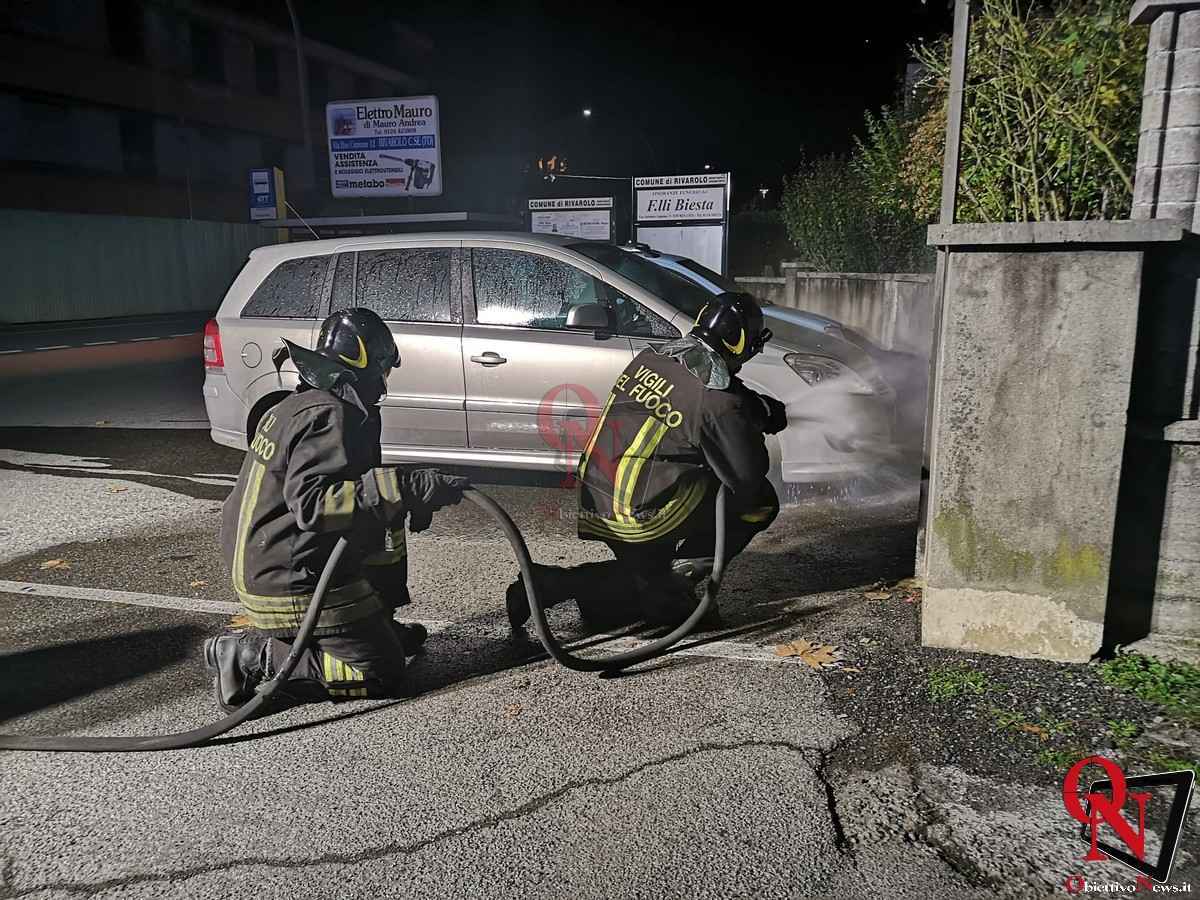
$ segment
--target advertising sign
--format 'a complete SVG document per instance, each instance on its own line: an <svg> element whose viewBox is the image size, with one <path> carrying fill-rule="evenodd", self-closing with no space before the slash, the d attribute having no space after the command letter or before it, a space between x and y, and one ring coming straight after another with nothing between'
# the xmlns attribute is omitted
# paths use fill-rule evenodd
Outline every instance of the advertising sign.
<svg viewBox="0 0 1200 900"><path fill-rule="evenodd" d="M531 229L532 233L557 234L589 240L613 240L611 214L614 198L610 197L531 199L529 203Z"/></svg>
<svg viewBox="0 0 1200 900"><path fill-rule="evenodd" d="M634 239L662 252L687 256L718 272L726 272L729 221L730 177L728 173L708 173L697 175L656 176L633 178Z"/></svg>
<svg viewBox="0 0 1200 900"><path fill-rule="evenodd" d="M249 214L250 222L285 218L279 211L281 191L277 188L277 180L281 180L281 174L277 168L262 168L249 170Z"/></svg>
<svg viewBox="0 0 1200 900"><path fill-rule="evenodd" d="M438 101L435 96L408 97L337 101L326 104L326 115L332 194L336 197L390 197L439 196L443 193Z"/></svg>
<svg viewBox="0 0 1200 900"><path fill-rule="evenodd" d="M637 216L639 221L660 220L674 221L691 220L722 220L725 213L725 191L723 187L683 188L641 189L637 191Z"/></svg>

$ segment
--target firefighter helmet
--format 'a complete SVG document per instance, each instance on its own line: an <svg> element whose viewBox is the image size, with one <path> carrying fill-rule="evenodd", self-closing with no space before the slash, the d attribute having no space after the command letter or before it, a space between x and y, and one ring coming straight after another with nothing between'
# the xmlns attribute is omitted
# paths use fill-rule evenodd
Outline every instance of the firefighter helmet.
<svg viewBox="0 0 1200 900"><path fill-rule="evenodd" d="M691 333L722 355L734 373L749 359L760 352L771 336L770 330L765 328L762 311L750 294L726 292L715 296L700 310Z"/></svg>
<svg viewBox="0 0 1200 900"><path fill-rule="evenodd" d="M332 314L322 323L314 350L309 350L284 339L284 343L301 379L313 388L329 390L341 379L366 385L386 381L388 373L401 364L399 351L388 327L374 311L364 308L348 308Z"/></svg>

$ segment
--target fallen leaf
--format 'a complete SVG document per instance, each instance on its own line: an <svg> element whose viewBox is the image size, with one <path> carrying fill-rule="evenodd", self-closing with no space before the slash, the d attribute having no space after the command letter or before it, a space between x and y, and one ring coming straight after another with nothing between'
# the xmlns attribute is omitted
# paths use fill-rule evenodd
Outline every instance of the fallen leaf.
<svg viewBox="0 0 1200 900"><path fill-rule="evenodd" d="M905 590L907 591L923 589L925 587L924 578L918 576L905 578L893 585L893 590Z"/></svg>
<svg viewBox="0 0 1200 900"><path fill-rule="evenodd" d="M922 601L922 591L917 590L905 595L902 599L907 603L917 603Z"/></svg>
<svg viewBox="0 0 1200 900"><path fill-rule="evenodd" d="M885 591L869 591L864 594L865 599L873 601L878 601L887 600L892 598L892 593Z"/></svg>
<svg viewBox="0 0 1200 900"><path fill-rule="evenodd" d="M189 587L193 588L197 588L205 586L209 583L204 580L195 580L190 583Z"/></svg>
<svg viewBox="0 0 1200 900"><path fill-rule="evenodd" d="M1049 738L1049 733L1043 728L1037 725L1029 723L1025 723L1021 725L1019 730L1038 735L1043 742Z"/></svg>
<svg viewBox="0 0 1200 900"><path fill-rule="evenodd" d="M842 668L841 671L851 673L861 673L862 669L855 667L851 667L847 666Z"/></svg>
<svg viewBox="0 0 1200 900"><path fill-rule="evenodd" d="M71 567L67 561L60 559L52 559L43 562L40 566L41 570L69 570Z"/></svg>
<svg viewBox="0 0 1200 900"><path fill-rule="evenodd" d="M253 626L249 618L242 614L234 614L229 621L229 626L233 628L248 628Z"/></svg>
<svg viewBox="0 0 1200 900"><path fill-rule="evenodd" d="M512 703L505 706L505 716L508 718L514 718L515 716L519 715L523 708L520 704Z"/></svg>
<svg viewBox="0 0 1200 900"><path fill-rule="evenodd" d="M124 492L128 490L128 488L124 486L113 486L109 488L109 492L114 493Z"/></svg>
<svg viewBox="0 0 1200 900"><path fill-rule="evenodd" d="M821 669L840 661L841 655L833 646L809 642L805 639L801 639L777 646L773 650L778 657L796 657L813 669Z"/></svg>

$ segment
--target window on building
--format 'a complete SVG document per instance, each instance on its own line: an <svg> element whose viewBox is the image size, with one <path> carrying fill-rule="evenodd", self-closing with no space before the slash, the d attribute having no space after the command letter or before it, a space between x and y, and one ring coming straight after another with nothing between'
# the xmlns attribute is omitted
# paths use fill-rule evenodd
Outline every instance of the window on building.
<svg viewBox="0 0 1200 900"><path fill-rule="evenodd" d="M294 318L314 319L320 317L326 275L332 258L327 255L287 260L273 270L255 291L241 313L241 317Z"/></svg>
<svg viewBox="0 0 1200 900"><path fill-rule="evenodd" d="M146 49L144 12L140 0L106 0L105 5L108 41L114 56L130 62L145 62Z"/></svg>
<svg viewBox="0 0 1200 900"><path fill-rule="evenodd" d="M191 33L192 74L198 79L217 84L225 84L225 77L222 44L219 33L215 27L204 22L193 20L190 25Z"/></svg>
<svg viewBox="0 0 1200 900"><path fill-rule="evenodd" d="M120 139L125 171L130 175L147 176L155 175L157 170L155 154L154 125L153 119L148 115L129 114L122 116L120 123Z"/></svg>
<svg viewBox="0 0 1200 900"><path fill-rule="evenodd" d="M262 153L261 165L266 166L275 166L286 171L287 167L287 145L282 139L264 137L261 139Z"/></svg>
<svg viewBox="0 0 1200 900"><path fill-rule="evenodd" d="M450 271L452 252L451 248L407 248L395 250L363 251L358 253L356 287L354 304L372 309L387 321L446 323L459 321L451 302ZM339 281L335 272L335 284Z"/></svg>
<svg viewBox="0 0 1200 900"><path fill-rule="evenodd" d="M278 55L274 47L258 44L254 44L254 51L257 91L264 96L280 96L280 81Z"/></svg>
<svg viewBox="0 0 1200 900"><path fill-rule="evenodd" d="M323 105L330 99L328 95L328 73L324 64L309 58L306 63L308 82L309 103L313 105Z"/></svg>

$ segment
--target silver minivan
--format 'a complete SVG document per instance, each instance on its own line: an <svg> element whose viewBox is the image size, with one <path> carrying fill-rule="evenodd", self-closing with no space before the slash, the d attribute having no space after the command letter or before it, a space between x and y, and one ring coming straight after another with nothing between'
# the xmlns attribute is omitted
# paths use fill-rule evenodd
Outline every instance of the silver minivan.
<svg viewBox="0 0 1200 900"><path fill-rule="evenodd" d="M290 361L278 372L271 358L283 338L312 347L320 321L332 310L352 306L370 307L390 324L402 357L381 405L383 454L385 462L570 471L617 376L638 351L688 332L695 314L697 283L665 270L654 282L638 283L611 264L614 245L557 236L516 233L432 233L333 239L266 246L253 251L205 331L205 400L214 442L243 450L263 413L299 384ZM862 474L890 441L895 397L874 373L856 371L821 347L779 336L742 369L746 384L787 404L791 426L769 442L779 481L824 482Z"/></svg>

